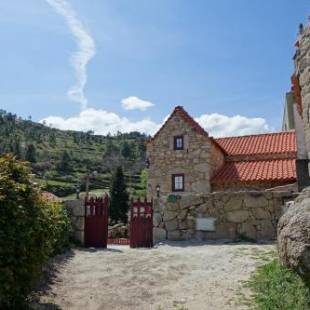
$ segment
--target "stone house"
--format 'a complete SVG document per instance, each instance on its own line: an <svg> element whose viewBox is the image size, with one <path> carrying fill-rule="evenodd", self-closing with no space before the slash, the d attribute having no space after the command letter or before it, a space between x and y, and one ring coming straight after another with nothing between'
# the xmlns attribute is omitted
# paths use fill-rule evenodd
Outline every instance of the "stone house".
<svg viewBox="0 0 310 310"><path fill-rule="evenodd" d="M214 139L180 106L177 106L164 124L147 144L147 159L149 168L148 197L165 196L172 194L176 196L182 196L200 194L208 194L215 191L262 190L290 184L296 184L297 179L296 171L297 148L295 131L284 132Z"/></svg>

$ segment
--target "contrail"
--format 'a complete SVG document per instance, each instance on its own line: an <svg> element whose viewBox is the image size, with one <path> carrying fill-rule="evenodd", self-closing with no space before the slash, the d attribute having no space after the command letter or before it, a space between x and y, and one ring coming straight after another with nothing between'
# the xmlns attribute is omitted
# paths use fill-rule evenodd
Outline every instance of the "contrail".
<svg viewBox="0 0 310 310"><path fill-rule="evenodd" d="M78 18L74 10L70 4L65 0L45 0L51 7L55 9L57 13L63 16L71 32L75 38L79 48L72 56L71 60L76 73L77 82L68 92L69 98L74 101L80 103L82 110L87 109L88 101L84 93L84 89L87 82L87 77L86 68L89 61L93 58L96 53L96 48L94 40L91 36L87 31L82 23Z"/></svg>

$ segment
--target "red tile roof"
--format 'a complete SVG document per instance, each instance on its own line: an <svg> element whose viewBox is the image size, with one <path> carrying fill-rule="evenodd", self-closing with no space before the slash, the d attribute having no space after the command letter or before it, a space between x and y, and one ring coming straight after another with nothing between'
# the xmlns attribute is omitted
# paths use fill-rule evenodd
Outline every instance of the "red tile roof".
<svg viewBox="0 0 310 310"><path fill-rule="evenodd" d="M225 162L222 167L214 176L211 181L211 183L216 184L249 182L281 182L285 183L292 182L296 181L296 167L294 159L280 159L278 160L253 161Z"/></svg>
<svg viewBox="0 0 310 310"><path fill-rule="evenodd" d="M296 181L296 169L295 160L297 151L295 131L254 135L235 137L220 138L216 139L212 138L208 134L181 106L177 106L167 120L151 140L156 139L160 132L166 125L170 121L173 116L178 115L198 133L204 136L209 137L212 142L220 148L225 155L228 155L228 159L214 176L210 182L214 184L244 182L248 183L253 182L268 182L287 183ZM269 160L269 155L273 156ZM277 154L280 157L277 159Z"/></svg>
<svg viewBox="0 0 310 310"><path fill-rule="evenodd" d="M219 138L214 140L227 152L228 156L254 155L281 154L285 154L296 155L297 151L295 131L290 131L288 132L270 133L266 134L243 136L235 137Z"/></svg>

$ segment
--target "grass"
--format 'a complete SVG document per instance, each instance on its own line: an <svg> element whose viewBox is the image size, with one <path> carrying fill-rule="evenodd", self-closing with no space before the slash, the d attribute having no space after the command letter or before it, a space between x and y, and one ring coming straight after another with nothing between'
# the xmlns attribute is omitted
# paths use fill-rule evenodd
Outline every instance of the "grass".
<svg viewBox="0 0 310 310"><path fill-rule="evenodd" d="M248 281L244 283L246 287L251 289L252 295L244 300L244 304L250 304L254 309L263 310L305 310L310 309L310 287L302 279L299 275L292 271L281 265L278 259L275 259L270 262L258 268Z"/></svg>

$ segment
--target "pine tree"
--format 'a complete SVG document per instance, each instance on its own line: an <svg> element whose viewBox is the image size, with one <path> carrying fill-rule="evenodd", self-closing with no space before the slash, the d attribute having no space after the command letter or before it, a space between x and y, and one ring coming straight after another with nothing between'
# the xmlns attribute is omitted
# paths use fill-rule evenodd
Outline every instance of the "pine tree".
<svg viewBox="0 0 310 310"><path fill-rule="evenodd" d="M145 158L146 147L145 146L144 141L139 141L137 144L137 154L138 158L143 159Z"/></svg>
<svg viewBox="0 0 310 310"><path fill-rule="evenodd" d="M107 137L105 149L105 156L108 156L112 154L113 152L114 146L112 140L112 138L108 135Z"/></svg>
<svg viewBox="0 0 310 310"><path fill-rule="evenodd" d="M131 157L132 156L132 152L129 144L127 144L129 143L125 141L122 145L121 151L121 155L125 158L127 159Z"/></svg>
<svg viewBox="0 0 310 310"><path fill-rule="evenodd" d="M17 138L15 141L14 151L14 155L15 154L17 159L21 159L22 158L22 154L20 144L20 142Z"/></svg>
<svg viewBox="0 0 310 310"><path fill-rule="evenodd" d="M52 132L49 136L49 142L50 146L55 147L57 143L56 140L56 136L54 132Z"/></svg>
<svg viewBox="0 0 310 310"><path fill-rule="evenodd" d="M127 223L127 215L129 207L128 200L129 200L129 196L127 192L126 187L123 171L121 167L118 167L116 171L112 177L112 183L110 189L110 218L112 223L115 223L119 221L123 223Z"/></svg>
<svg viewBox="0 0 310 310"><path fill-rule="evenodd" d="M26 158L26 160L32 163L35 163L36 161L36 149L34 145L33 144L29 144L31 145L28 145L25 158Z"/></svg>

